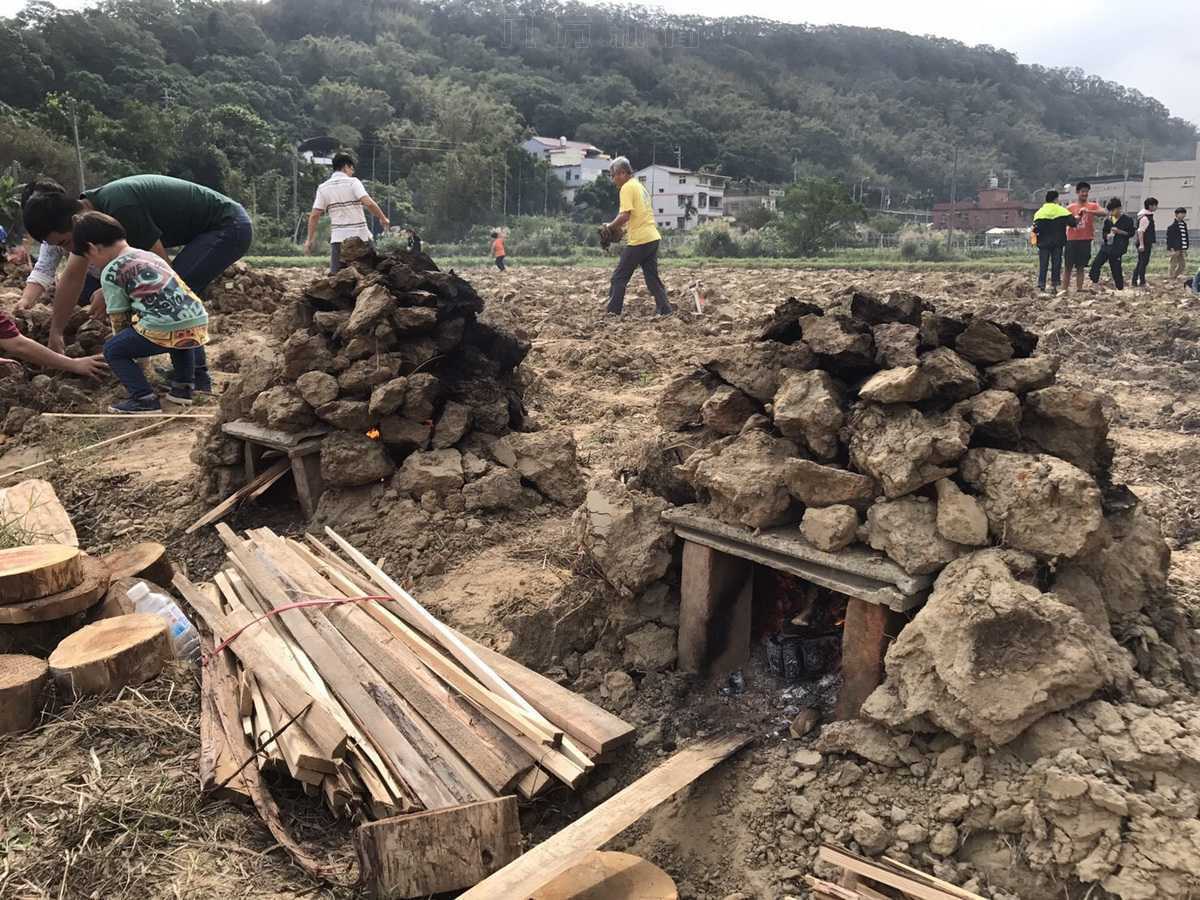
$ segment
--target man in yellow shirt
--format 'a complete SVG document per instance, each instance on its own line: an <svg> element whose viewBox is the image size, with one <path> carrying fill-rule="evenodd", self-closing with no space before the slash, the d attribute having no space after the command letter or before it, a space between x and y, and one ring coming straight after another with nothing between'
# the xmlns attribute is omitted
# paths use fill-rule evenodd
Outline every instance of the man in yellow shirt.
<svg viewBox="0 0 1200 900"><path fill-rule="evenodd" d="M633 177L633 170L628 159L622 156L613 160L610 166L610 173L619 190L619 215L606 226L617 234L623 229L626 234L626 244L612 277L607 313L618 316L622 314L626 287L635 270L640 266L648 290L655 299L656 313L661 316L671 315L672 309L668 301L666 289L658 274L658 251L661 237L655 225L651 205L651 199L645 186Z"/></svg>

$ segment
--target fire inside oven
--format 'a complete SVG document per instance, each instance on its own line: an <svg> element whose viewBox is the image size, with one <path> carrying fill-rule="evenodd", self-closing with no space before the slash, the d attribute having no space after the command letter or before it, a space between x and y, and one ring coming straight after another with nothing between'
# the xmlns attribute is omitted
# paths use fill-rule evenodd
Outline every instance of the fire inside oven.
<svg viewBox="0 0 1200 900"><path fill-rule="evenodd" d="M812 682L841 675L842 634L846 613L847 597L778 570L757 566L755 576L752 632L755 645L763 648L767 667L772 674L790 683Z"/></svg>

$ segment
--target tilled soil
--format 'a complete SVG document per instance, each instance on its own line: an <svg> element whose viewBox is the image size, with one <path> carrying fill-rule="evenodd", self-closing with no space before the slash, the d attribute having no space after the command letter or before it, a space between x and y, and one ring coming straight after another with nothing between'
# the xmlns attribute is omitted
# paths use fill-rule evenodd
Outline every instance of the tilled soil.
<svg viewBox="0 0 1200 900"><path fill-rule="evenodd" d="M685 898L804 896L803 881L821 838L852 838L851 826L864 812L895 828L908 821L933 834L947 822L937 816L949 790L963 786L935 763L953 742L916 742L927 761L898 770L829 755L814 766L795 754L813 741L787 736L797 700L754 661L740 695L672 673L632 673L638 689L630 700L608 696L603 674L623 667L609 624L620 605L575 550L568 509L547 503L513 513L455 517L438 510L419 534L361 526L346 535L378 557L444 618L541 668L640 725L639 742L599 769L581 794L554 791L522 813L527 838L535 842L648 770L693 736L738 726L759 735L754 746L622 835L612 846L643 854L675 876ZM653 407L665 383L719 345L744 341L780 300L792 295L829 307L849 288L913 290L942 311L1017 321L1043 334L1042 351L1062 355L1059 379L1106 395L1117 449L1115 471L1160 519L1174 551L1172 588L1200 627L1199 554L1200 470L1200 307L1181 287L1045 298L1031 291L1032 276L711 268L666 271L678 315L658 320L643 285L631 285L624 318L603 316L609 272L599 268L521 268L503 273L484 267L461 272L488 301L485 318L523 333L534 345L523 367L526 405L537 427L570 427L587 474L632 472L642 442L657 432ZM160 539L197 578L210 574L223 560L211 531L184 538L181 532L205 510L192 496L198 473L187 458L195 427L177 423L93 455L47 467L87 549L101 552L125 542ZM168 862L132 867L124 885L106 868L93 896L215 896L213 874L237 870L255 877L264 897L349 895L340 889L316 889L262 839L247 839L257 823L225 808L161 801L195 789L196 742L177 737L162 744L154 780L128 785L129 805L160 811L169 818L138 823L158 833L155 846ZM87 895L71 854L106 852L116 859L137 860L137 828L107 829L85 839L72 815L80 783L99 784L108 754L73 752L31 782L29 753L34 737L0 739L0 784L22 804L1 803L0 833L21 835L0 872L0 896ZM0 447L0 472L31 461L44 448L69 449L130 429L124 422L92 424L42 419ZM270 313L260 309L221 314L211 352L220 384L269 344ZM970 861L914 849L913 862L990 896L1039 896L1035 887L995 886ZM265 523L283 533L302 530L298 507L282 490L229 519L236 529ZM189 728L196 694L178 671L180 690L149 690L142 699L146 715ZM286 805L325 853L352 861L345 827L313 828L321 809L293 796ZM85 735L103 729L107 703L66 710L61 719ZM116 390L109 385L78 385L100 410ZM986 785L1011 776L1008 760L989 760ZM312 271L276 271L290 286L308 281ZM11 304L18 292L0 287L0 308ZM245 861L222 847L251 844ZM1063 883L1055 896L1084 896ZM815 813L795 798L819 798ZM965 847L971 829L960 823L958 833ZM161 834L178 833L178 852Z"/></svg>

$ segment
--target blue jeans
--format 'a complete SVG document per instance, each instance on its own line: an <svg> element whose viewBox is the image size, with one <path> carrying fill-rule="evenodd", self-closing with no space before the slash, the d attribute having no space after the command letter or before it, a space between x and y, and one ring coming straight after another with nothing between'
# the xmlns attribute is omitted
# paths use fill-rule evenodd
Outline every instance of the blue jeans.
<svg viewBox="0 0 1200 900"><path fill-rule="evenodd" d="M253 239L253 225L245 210L239 207L239 213L221 223L217 229L198 235L181 249L172 262L172 268L192 290L202 297L209 284L226 269L245 255ZM207 381L207 361L203 347L193 350L195 376L201 381Z"/></svg>
<svg viewBox="0 0 1200 900"><path fill-rule="evenodd" d="M195 376L194 366L196 349L171 349L155 344L136 331L133 327L127 327L106 341L103 350L104 356L110 367L125 387L131 398L143 397L155 393L135 360L165 353L170 354L174 371L173 384L193 385Z"/></svg>

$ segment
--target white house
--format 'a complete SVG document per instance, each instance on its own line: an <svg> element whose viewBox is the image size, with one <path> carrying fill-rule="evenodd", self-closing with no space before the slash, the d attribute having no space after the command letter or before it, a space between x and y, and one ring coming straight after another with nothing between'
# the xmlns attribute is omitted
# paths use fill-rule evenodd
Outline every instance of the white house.
<svg viewBox="0 0 1200 900"><path fill-rule="evenodd" d="M555 138L533 136L521 144L522 148L532 156L548 163L564 186L563 193L567 202L572 203L578 188L602 175L606 175L611 161L610 156L588 142L568 141L565 137Z"/></svg>
<svg viewBox="0 0 1200 900"><path fill-rule="evenodd" d="M661 165L653 165L640 170L634 175L647 189L651 197L656 225L661 229L682 231L691 230L701 223L725 217L724 195L728 177Z"/></svg>

